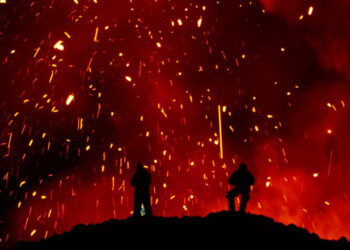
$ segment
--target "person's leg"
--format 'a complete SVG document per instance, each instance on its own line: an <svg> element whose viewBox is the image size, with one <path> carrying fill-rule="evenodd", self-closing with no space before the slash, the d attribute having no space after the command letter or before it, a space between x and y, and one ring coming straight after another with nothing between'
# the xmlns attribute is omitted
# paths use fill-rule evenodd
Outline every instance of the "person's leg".
<svg viewBox="0 0 350 250"><path fill-rule="evenodd" d="M136 217L140 217L141 216L140 211L141 213L141 203L142 203L140 198L139 195L135 194L134 197L134 211L133 215Z"/></svg>
<svg viewBox="0 0 350 250"><path fill-rule="evenodd" d="M143 198L143 202L145 210L146 216L151 216L153 215L152 212L150 201L150 197L149 193L147 194L145 194Z"/></svg>
<svg viewBox="0 0 350 250"><path fill-rule="evenodd" d="M245 191L246 192L242 192L241 199L240 209L239 212L241 213L245 213L245 208L246 210L247 203L250 198L249 196L249 192Z"/></svg>
<svg viewBox="0 0 350 250"><path fill-rule="evenodd" d="M228 192L227 197L228 199L229 211L234 212L235 210L235 199L239 194L239 190L236 188L232 189L232 190Z"/></svg>

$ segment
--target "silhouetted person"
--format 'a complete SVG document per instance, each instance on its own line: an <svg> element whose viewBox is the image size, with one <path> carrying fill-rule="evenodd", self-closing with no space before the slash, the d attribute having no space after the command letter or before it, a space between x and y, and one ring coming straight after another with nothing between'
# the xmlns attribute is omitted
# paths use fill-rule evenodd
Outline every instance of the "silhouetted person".
<svg viewBox="0 0 350 250"><path fill-rule="evenodd" d="M249 194L250 192L250 186L254 185L255 180L254 179L252 175L247 169L247 165L243 163L239 165L239 169L232 174L228 181L229 183L230 184L236 186L231 191L227 192L227 195L229 206L230 211L235 211L235 205L234 201L237 196L241 194L241 200L239 212L244 213L247 205L247 203L250 198Z"/></svg>
<svg viewBox="0 0 350 250"><path fill-rule="evenodd" d="M133 176L131 181L131 185L135 187L134 198L134 216L139 217L141 214L141 207L142 203L144 205L145 213L146 216L152 216L151 206L150 201L150 197L149 188L151 181L151 176L141 163L138 163L136 172Z"/></svg>

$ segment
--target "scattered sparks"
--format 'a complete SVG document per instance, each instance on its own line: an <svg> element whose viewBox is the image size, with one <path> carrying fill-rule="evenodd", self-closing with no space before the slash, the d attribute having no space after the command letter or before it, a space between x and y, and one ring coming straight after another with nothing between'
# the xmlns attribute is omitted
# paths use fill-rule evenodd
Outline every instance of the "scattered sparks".
<svg viewBox="0 0 350 250"><path fill-rule="evenodd" d="M134 170L136 160L142 161L158 182L152 183L152 206L157 204L157 212L165 214L180 214L207 213L211 209L227 209L220 199L226 191L227 178L240 161L252 159L256 166L248 164L257 174L257 189L264 190L255 193L255 186L251 193L257 203L248 209L274 217L276 209L271 209L269 192L277 192L275 203L280 202L277 213L285 213L289 220L304 223L303 219L292 217L286 204L293 204L293 198L304 181L312 191L312 185L324 185L324 180L337 173L331 163L341 154L336 146L343 138L336 138L342 129L337 122L347 111L348 95L336 96L337 92L324 93L325 97L317 105L323 111L318 120L330 122L314 129L315 124L302 123L303 131L294 135L294 122L286 122L285 110L296 113L304 85L317 77L299 78L296 86L294 75L299 66L288 67L305 51L291 44L285 35L277 33L262 37L261 49L257 49L249 27L264 27L261 31L269 31L270 26L262 21L246 27L247 33L225 25L226 18L220 16L222 3L218 0L216 9L199 4L175 4L165 1L160 12L156 7L150 16L145 12L139 16L137 1L130 0L130 7L118 18L108 18L96 6L97 0L83 2L74 0L67 3L67 10L57 10L57 1L42 2L43 6L55 15L55 24L49 23L39 36L34 37L30 34L38 25L27 25L28 35L17 29L6 31L11 35L0 33L1 38L9 39L11 47L4 48L1 64L9 67L9 73L4 76L3 101L0 105L3 119L0 144L5 164L3 168L1 192L8 194L17 206L16 210L24 219L19 226L22 239L39 239L69 228L83 219L79 216L72 216L80 207L66 206L73 200L96 204L93 212L86 211L83 220L104 220L106 214L115 218L129 215L133 200L128 178ZM295 148L295 141L314 146L317 157L329 153L328 176L321 167L309 166L313 170L300 171L293 164L306 160L289 159L289 150ZM224 6L232 9L221 12L243 15L245 7L261 15L268 12L250 2ZM292 13L300 26L309 25L306 17L313 15L314 6L303 5L303 13ZM39 3L30 2L29 7L33 20L45 19ZM3 15L3 21L8 27L17 25L15 15ZM297 203L296 211L307 213L310 219L317 217L309 205L307 210ZM331 206L324 196L315 198L315 205ZM175 184L179 175L187 187L178 191ZM302 137L290 140L285 131L293 135ZM52 163L46 160L51 157L60 163ZM320 137L324 141L315 143L314 137ZM223 154L223 135L227 153ZM14 94L8 96L6 85ZM18 17L26 17L27 13L18 13ZM66 195L64 199L58 198L61 193ZM149 1L150 7L158 1ZM251 25L256 20L248 18ZM264 180L265 173L271 175ZM300 152L304 157L308 152ZM82 181L86 177L89 183Z"/></svg>

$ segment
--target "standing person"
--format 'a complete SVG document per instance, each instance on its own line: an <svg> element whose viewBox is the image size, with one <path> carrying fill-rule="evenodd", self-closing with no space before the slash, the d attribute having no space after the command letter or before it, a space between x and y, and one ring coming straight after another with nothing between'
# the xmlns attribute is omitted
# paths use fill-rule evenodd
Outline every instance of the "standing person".
<svg viewBox="0 0 350 250"><path fill-rule="evenodd" d="M141 214L141 206L143 203L145 210L146 217L147 216L152 216L152 212L151 208L150 199L149 187L151 182L151 176L139 161L137 165L137 169L135 173L132 178L131 183L132 186L135 187L134 198L134 216L138 218Z"/></svg>
<svg viewBox="0 0 350 250"><path fill-rule="evenodd" d="M255 181L252 174L248 171L246 164L242 163L241 165L240 163L239 169L232 174L228 181L229 183L230 184L235 186L231 191L227 192L227 195L229 206L230 211L235 211L235 207L234 200L237 196L241 194L241 200L239 212L244 214L247 204L247 203L250 198L249 194L250 192L250 187L255 184L254 183Z"/></svg>

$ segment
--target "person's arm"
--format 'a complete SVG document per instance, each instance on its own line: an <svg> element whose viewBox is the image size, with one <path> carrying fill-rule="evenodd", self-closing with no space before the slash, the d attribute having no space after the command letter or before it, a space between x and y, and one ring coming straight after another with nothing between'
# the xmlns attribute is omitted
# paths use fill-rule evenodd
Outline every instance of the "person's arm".
<svg viewBox="0 0 350 250"><path fill-rule="evenodd" d="M235 185L236 172L234 172L230 177L228 181L229 184L231 185Z"/></svg>

